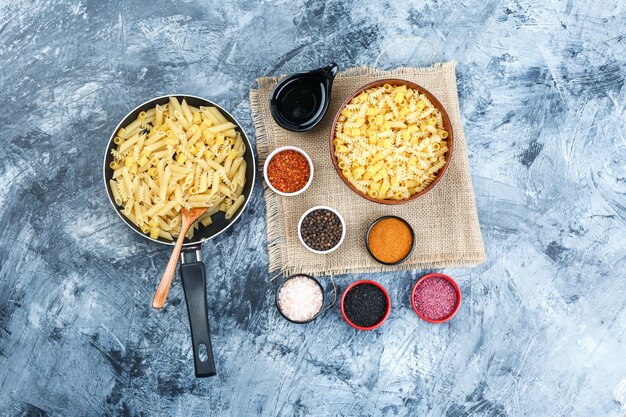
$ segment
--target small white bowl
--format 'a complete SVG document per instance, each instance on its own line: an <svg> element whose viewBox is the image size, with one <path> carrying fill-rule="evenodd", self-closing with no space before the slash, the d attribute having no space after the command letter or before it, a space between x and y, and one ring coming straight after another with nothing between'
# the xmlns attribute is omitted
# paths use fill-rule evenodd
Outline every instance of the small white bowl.
<svg viewBox="0 0 626 417"><path fill-rule="evenodd" d="M282 196L294 196L298 195L302 193L307 189L308 189L312 182L314 174L314 167L311 159L307 153L301 149L293 146L284 146L276 149L272 152L269 155L265 160L263 174L264 172L264 178L266 183L272 191ZM299 153L305 157L309 165L310 169L310 176L307 182L303 188L297 191L292 193L288 193L282 192L278 190L273 186L269 180L267 171L268 169L269 163L274 156L278 153L282 151L286 151L291 150L295 151Z"/></svg>
<svg viewBox="0 0 626 417"><path fill-rule="evenodd" d="M343 242L345 238L346 234L346 224L344 219L338 211L330 207L326 206L315 206L306 211L301 217L298 224L298 237L303 246L310 251L314 253L321 254L327 254L332 252L339 248ZM301 232L302 223L305 217L310 213L319 209L324 209L332 212L336 214L339 219L342 226L342 232L341 237L339 241L335 246L328 250L324 251L319 251L312 248L307 245L304 241L302 237Z"/></svg>

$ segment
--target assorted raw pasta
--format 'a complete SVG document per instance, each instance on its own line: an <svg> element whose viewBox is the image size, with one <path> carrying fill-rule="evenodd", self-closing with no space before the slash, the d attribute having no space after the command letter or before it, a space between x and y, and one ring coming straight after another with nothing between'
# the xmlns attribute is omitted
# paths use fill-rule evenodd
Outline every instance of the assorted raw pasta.
<svg viewBox="0 0 626 417"><path fill-rule="evenodd" d="M334 150L338 165L344 177L359 191L373 198L401 200L406 199L429 186L446 163L445 156L448 148L446 139L450 133L445 129L441 112L436 108L424 94L405 85L393 86L385 83L385 85L368 89L355 97L342 109L335 129Z"/></svg>
<svg viewBox="0 0 626 417"><path fill-rule="evenodd" d="M225 219L230 219L244 202L243 190L246 180L245 143L236 125L230 122L214 107L194 107L184 101L180 102L174 97L170 97L169 103L163 104L139 114L136 120L118 131L114 139L117 148L110 150L114 160L109 164L113 171L110 186L115 203L123 208L120 212L151 237L171 240L179 234L182 220L180 208L208 207L207 211L189 230L187 237L192 238L199 223L206 227L212 223L212 216L219 211L225 212Z"/></svg>

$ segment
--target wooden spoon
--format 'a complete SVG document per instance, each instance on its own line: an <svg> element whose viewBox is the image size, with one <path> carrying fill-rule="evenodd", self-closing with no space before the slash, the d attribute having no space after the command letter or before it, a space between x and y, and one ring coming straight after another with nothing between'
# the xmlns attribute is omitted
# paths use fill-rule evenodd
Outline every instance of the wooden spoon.
<svg viewBox="0 0 626 417"><path fill-rule="evenodd" d="M156 291L152 301L153 308L160 309L163 307L171 286L172 281L180 255L185 237L189 228L192 226L195 221L207 211L208 207L199 207L188 210L184 208L181 209L182 219L181 229L179 234L173 251Z"/></svg>

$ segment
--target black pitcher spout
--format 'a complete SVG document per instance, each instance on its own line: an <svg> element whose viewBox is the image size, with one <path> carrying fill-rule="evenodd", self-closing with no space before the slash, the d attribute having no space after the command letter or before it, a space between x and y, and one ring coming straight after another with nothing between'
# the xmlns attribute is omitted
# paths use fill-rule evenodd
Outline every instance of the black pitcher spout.
<svg viewBox="0 0 626 417"><path fill-rule="evenodd" d="M338 72L339 66L335 63L333 62L328 65L322 69L326 76L332 80L336 75Z"/></svg>

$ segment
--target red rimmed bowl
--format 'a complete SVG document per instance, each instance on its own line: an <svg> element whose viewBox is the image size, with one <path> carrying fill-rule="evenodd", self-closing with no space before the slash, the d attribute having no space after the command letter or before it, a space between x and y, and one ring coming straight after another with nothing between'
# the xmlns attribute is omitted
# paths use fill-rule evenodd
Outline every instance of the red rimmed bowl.
<svg viewBox="0 0 626 417"><path fill-rule="evenodd" d="M424 276L415 283L410 294L411 304L417 315L422 319L430 323L438 324L446 322L453 318L458 311L460 307L462 299L462 296L460 288L454 279L444 274L438 273L432 273ZM433 319L428 317L417 307L414 295L419 285L431 278L440 278L445 280L453 286L457 299L455 307L452 310L450 314L440 319Z"/></svg>
<svg viewBox="0 0 626 417"><path fill-rule="evenodd" d="M350 326L356 329L366 331L373 330L381 326L385 322L388 317L390 313L391 307L391 303L389 295L386 289L382 285L377 282L370 280L360 280L353 283L349 286L346 289L343 293L340 304L341 312L344 319ZM344 302L347 294L355 287L363 284L370 284L375 286L381 290L385 296L387 302L387 306L386 311L383 317L379 322L372 326L367 327L359 326L351 322L348 318L345 312L344 306Z"/></svg>

